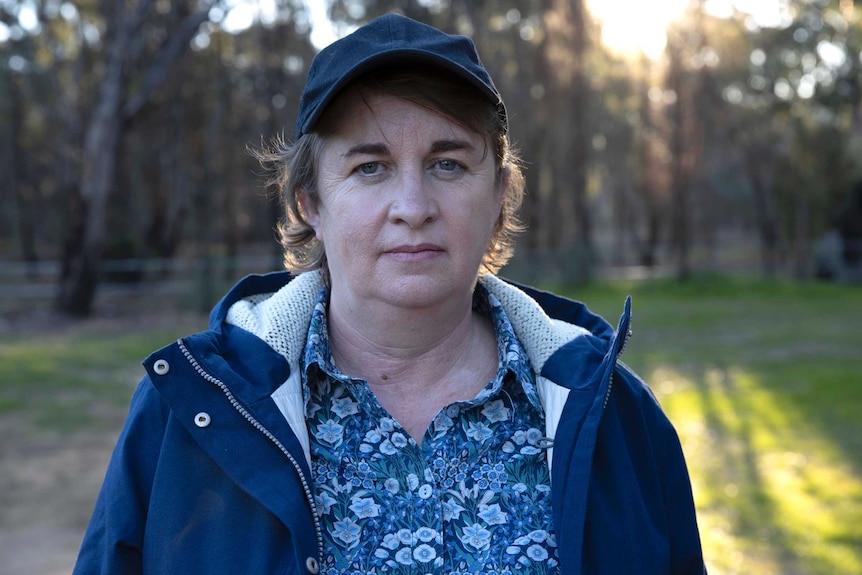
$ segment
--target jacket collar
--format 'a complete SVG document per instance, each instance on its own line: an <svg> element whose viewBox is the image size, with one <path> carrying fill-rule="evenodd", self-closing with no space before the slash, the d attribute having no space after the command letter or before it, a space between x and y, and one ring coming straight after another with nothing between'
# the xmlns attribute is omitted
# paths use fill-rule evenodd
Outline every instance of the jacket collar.
<svg viewBox="0 0 862 575"><path fill-rule="evenodd" d="M594 373L598 367L616 359L624 345L630 319L630 297L626 302L626 307L617 330L599 316L593 313L582 303L547 292L505 281L495 276L487 275L480 279L501 301L515 328L516 333L526 349L535 368L543 377L570 389L578 383L592 380L589 374Z"/></svg>
<svg viewBox="0 0 862 575"><path fill-rule="evenodd" d="M244 280L219 303L211 319L211 328L218 330L224 325L233 325L257 336L286 359L293 367L304 352L310 322L317 299L323 285L322 273L315 271L301 274L295 277L283 272L259 276L250 276Z"/></svg>
<svg viewBox="0 0 862 575"><path fill-rule="evenodd" d="M232 287L212 309L209 318L210 329L217 330L221 327L231 306L237 302L246 298L264 296L278 291L295 278L291 273L284 271L264 274L256 274L248 275Z"/></svg>
<svg viewBox="0 0 862 575"><path fill-rule="evenodd" d="M564 349L578 349L593 361L607 359L607 355L617 356L626 340L618 334L627 334L631 301L626 301L626 308L616 332L608 322L591 312L580 302L503 280L493 275L483 275L479 281L500 300L515 329L516 334L524 346L536 371L543 373L553 355ZM320 272L307 272L294 277L289 272L276 272L268 274L248 276L236 285L215 307L210 316L210 328L222 332L226 325L233 325L258 336L294 366L302 353L312 312L323 281Z"/></svg>

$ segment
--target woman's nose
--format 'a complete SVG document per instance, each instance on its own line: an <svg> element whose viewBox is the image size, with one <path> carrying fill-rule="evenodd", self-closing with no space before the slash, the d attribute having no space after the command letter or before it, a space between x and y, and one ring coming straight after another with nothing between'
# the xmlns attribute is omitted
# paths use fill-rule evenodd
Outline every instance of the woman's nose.
<svg viewBox="0 0 862 575"><path fill-rule="evenodd" d="M396 223L404 223L413 228L419 227L436 219L439 214L439 207L430 184L422 173L411 173L403 172L397 182L393 201L390 206L389 213L390 220Z"/></svg>

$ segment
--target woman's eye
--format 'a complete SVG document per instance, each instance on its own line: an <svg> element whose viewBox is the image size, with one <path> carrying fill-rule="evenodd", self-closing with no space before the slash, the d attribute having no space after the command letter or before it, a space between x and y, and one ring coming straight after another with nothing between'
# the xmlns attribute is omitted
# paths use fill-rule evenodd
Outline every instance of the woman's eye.
<svg viewBox="0 0 862 575"><path fill-rule="evenodd" d="M454 160L442 159L437 162L438 168L444 171L453 171L457 170L460 166L460 164Z"/></svg>
<svg viewBox="0 0 862 575"><path fill-rule="evenodd" d="M379 162L369 162L360 165L357 167L357 171L364 175L372 175L378 172L380 168Z"/></svg>

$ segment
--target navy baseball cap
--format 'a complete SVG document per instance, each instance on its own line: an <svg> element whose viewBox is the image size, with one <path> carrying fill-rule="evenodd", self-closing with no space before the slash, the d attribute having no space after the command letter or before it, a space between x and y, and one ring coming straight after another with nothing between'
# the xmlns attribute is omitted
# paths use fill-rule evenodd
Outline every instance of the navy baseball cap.
<svg viewBox="0 0 862 575"><path fill-rule="evenodd" d="M398 62L424 62L452 72L477 88L496 106L504 125L507 126L506 110L500 95L479 57L472 40L464 36L447 34L433 27L394 13L390 13L372 20L348 35L327 46L316 55L309 70L306 85L300 100L296 129L296 139L311 131L335 96L352 81L375 69Z"/></svg>

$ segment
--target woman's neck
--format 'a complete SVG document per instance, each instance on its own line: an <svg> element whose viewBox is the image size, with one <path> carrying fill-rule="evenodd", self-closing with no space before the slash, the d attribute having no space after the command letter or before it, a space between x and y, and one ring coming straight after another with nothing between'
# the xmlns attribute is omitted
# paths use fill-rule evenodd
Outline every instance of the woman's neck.
<svg viewBox="0 0 862 575"><path fill-rule="evenodd" d="M343 373L366 380L383 407L420 443L427 427L439 410L454 401L472 399L495 374L498 361L494 329L489 319L473 311L471 301L465 301L458 308L427 310L390 310L390 314L381 314L378 309L372 314L343 314L337 302L331 303L327 313L329 337L335 364Z"/></svg>

